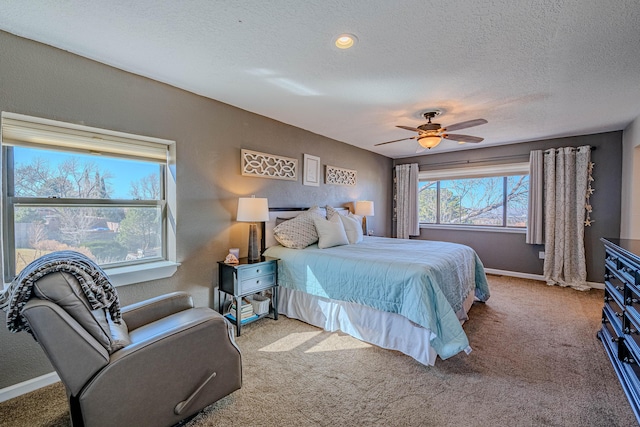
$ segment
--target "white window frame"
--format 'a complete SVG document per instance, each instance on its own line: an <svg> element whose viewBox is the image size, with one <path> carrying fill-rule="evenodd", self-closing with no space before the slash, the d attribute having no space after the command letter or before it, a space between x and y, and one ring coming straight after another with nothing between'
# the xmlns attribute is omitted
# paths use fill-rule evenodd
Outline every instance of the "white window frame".
<svg viewBox="0 0 640 427"><path fill-rule="evenodd" d="M176 213L177 209L176 186L176 141L167 140L102 129L8 112L2 112L0 144L49 149L53 148L67 152L73 152L98 154L102 153L114 157L145 160L152 160L165 165L164 181L165 197L164 203L165 213L163 221L163 259L122 266L102 266L114 286L121 286L169 277L175 273L179 264L177 260L176 229ZM5 224L4 211L5 196L4 192L0 202L0 236L4 242ZM4 243L0 246L0 271L4 277L6 249ZM3 158L0 162L4 166Z"/></svg>
<svg viewBox="0 0 640 427"><path fill-rule="evenodd" d="M529 162L519 162L513 163L494 165L471 166L460 168L439 169L419 171L419 181L437 181L489 177L500 177L518 175L527 175L530 173ZM497 232L526 234L526 227L512 227L458 224L437 224L420 222L420 228L429 229L441 229Z"/></svg>

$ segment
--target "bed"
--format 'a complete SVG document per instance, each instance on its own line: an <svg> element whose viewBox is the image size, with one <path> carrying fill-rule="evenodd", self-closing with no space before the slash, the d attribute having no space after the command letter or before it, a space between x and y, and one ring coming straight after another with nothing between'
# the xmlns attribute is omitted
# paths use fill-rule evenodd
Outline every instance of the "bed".
<svg viewBox="0 0 640 427"><path fill-rule="evenodd" d="M486 301L490 296L483 265L474 250L466 246L453 243L365 236L360 243L321 248L315 243L303 249L293 249L279 245L273 237L274 219L295 217L300 211L272 210L270 221L266 225L266 256L279 258L278 277L279 290L278 309L280 313L329 331L339 330L363 341L385 348L399 351L426 365L433 365L438 357L445 359L461 352L469 353L471 349L462 325L474 300Z"/></svg>

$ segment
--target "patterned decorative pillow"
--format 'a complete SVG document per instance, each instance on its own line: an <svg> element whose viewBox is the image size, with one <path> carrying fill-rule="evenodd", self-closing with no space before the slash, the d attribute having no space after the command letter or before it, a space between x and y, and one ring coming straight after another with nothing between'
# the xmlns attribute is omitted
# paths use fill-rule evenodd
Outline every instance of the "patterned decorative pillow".
<svg viewBox="0 0 640 427"><path fill-rule="evenodd" d="M340 215L338 211L337 211L332 207L328 205L325 206L326 214L326 219L330 220L332 219L334 215Z"/></svg>
<svg viewBox="0 0 640 427"><path fill-rule="evenodd" d="M295 217L276 226L273 231L275 239L282 245L289 248L302 249L318 241L318 234L314 224L314 218L325 218L319 207L315 206Z"/></svg>

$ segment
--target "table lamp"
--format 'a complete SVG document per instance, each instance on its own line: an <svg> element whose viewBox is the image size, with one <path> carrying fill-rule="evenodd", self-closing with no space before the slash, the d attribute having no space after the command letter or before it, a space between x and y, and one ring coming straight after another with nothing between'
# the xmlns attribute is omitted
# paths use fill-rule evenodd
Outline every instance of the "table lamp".
<svg viewBox="0 0 640 427"><path fill-rule="evenodd" d="M365 235L369 235L367 228L367 221L366 216L374 216L374 205L373 201L357 201L355 207L355 214L363 217L363 232Z"/></svg>
<svg viewBox="0 0 640 427"><path fill-rule="evenodd" d="M257 198L253 197L242 197L238 199L237 217L237 221L250 223L249 233L248 254L248 260L251 262L260 260L261 254L261 249L259 246L257 223L267 221L269 220L268 202L267 198Z"/></svg>

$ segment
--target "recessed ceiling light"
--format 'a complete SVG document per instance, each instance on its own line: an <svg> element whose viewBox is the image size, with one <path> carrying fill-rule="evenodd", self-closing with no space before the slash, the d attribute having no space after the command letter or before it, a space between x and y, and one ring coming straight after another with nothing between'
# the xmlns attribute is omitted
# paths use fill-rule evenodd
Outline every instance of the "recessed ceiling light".
<svg viewBox="0 0 640 427"><path fill-rule="evenodd" d="M345 33L338 36L335 41L335 46L339 48L340 49L347 49L352 47L358 40L356 36L352 34Z"/></svg>

